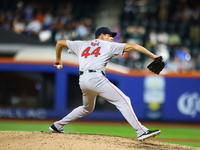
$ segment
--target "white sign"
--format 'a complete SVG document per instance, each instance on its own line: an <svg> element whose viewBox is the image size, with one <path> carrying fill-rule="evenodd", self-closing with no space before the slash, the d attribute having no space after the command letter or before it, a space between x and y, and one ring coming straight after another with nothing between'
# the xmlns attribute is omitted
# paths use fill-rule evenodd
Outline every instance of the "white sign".
<svg viewBox="0 0 200 150"><path fill-rule="evenodd" d="M0 108L0 119L1 117L16 118L31 118L40 119L44 119L47 117L47 113L46 110L42 109L28 109L24 111L20 109L14 109L14 110L7 108Z"/></svg>
<svg viewBox="0 0 200 150"><path fill-rule="evenodd" d="M165 81L164 77L160 76L147 76L146 78L145 76L144 83L144 99L145 103L158 103L160 104L164 103L165 99Z"/></svg>
<svg viewBox="0 0 200 150"><path fill-rule="evenodd" d="M200 112L200 95L196 92L191 93L187 92L183 93L179 98L177 104L178 109L181 113L185 115L189 115L194 118L195 116L196 118L197 113Z"/></svg>

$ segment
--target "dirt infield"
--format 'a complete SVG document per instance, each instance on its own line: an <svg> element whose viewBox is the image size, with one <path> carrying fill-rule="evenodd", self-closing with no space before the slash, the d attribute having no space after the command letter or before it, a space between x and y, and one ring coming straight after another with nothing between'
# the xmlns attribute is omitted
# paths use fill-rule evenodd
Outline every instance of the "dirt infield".
<svg viewBox="0 0 200 150"><path fill-rule="evenodd" d="M100 134L72 133L61 133L39 132L16 131L0 131L0 149L5 150L26 150L24 149L33 150L88 150L142 150L196 150L200 150L200 148L194 147L175 144L170 144L157 141L151 139L141 142L134 138L121 137L117 136L104 135Z"/></svg>

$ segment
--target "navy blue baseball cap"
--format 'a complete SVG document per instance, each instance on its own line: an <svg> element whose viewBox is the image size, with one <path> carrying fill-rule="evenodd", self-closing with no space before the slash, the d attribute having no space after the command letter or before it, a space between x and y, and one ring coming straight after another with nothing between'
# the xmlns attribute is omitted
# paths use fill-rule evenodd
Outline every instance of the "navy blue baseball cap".
<svg viewBox="0 0 200 150"><path fill-rule="evenodd" d="M110 31L110 29L106 27L101 27L99 28L95 31L95 37L99 37L98 36L102 34L100 33L107 34L111 34L113 38L114 37L118 34L115 32Z"/></svg>

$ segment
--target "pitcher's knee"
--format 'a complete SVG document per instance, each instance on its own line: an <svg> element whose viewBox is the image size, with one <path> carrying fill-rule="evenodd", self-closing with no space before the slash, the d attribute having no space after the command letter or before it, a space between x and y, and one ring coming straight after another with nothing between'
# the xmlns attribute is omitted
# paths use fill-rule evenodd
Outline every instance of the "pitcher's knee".
<svg viewBox="0 0 200 150"><path fill-rule="evenodd" d="M86 115L90 113L95 109L93 108L83 106L84 115L85 113Z"/></svg>

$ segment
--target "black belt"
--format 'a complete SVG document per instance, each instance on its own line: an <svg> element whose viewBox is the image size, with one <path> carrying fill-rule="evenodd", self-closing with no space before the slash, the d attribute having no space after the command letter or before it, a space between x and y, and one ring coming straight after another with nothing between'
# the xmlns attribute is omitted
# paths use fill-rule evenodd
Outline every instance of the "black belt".
<svg viewBox="0 0 200 150"><path fill-rule="evenodd" d="M96 72L98 71L95 70L88 70L89 73ZM85 71L79 71L79 73L81 76L84 72ZM105 74L102 70L101 72L105 77Z"/></svg>

